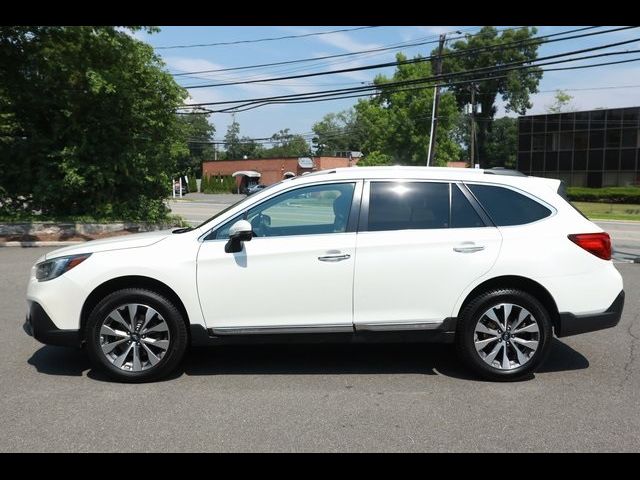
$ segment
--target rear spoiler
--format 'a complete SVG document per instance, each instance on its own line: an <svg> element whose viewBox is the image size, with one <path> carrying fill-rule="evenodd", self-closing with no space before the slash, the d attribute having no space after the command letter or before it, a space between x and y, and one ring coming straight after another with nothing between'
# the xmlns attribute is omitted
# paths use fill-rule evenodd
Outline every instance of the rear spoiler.
<svg viewBox="0 0 640 480"><path fill-rule="evenodd" d="M530 176L529 178L545 186L555 192L563 198L568 201L566 193L566 187L563 181L559 180L560 179L549 178Z"/></svg>

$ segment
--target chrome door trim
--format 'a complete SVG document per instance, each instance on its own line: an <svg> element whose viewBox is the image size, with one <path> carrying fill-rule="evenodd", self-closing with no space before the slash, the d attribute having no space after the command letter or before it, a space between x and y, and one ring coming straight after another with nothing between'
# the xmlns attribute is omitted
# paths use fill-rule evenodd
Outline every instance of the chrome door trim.
<svg viewBox="0 0 640 480"><path fill-rule="evenodd" d="M418 330L432 330L440 328L444 322L376 322L374 323L360 323L355 325L356 331L364 330L369 331L395 331Z"/></svg>
<svg viewBox="0 0 640 480"><path fill-rule="evenodd" d="M354 329L352 324L345 325L325 324L319 325L299 325L277 326L268 325L264 326L254 326L240 327L232 326L214 327L211 329L215 335L240 335L263 334L281 334L304 333L353 333Z"/></svg>

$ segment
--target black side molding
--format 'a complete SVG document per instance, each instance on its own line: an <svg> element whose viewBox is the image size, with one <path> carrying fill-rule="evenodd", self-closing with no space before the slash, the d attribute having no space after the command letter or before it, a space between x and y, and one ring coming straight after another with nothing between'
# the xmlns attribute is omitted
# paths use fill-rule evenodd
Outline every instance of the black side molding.
<svg viewBox="0 0 640 480"><path fill-rule="evenodd" d="M616 298L610 307L603 313L588 315L581 315L577 316L571 313L560 313L559 323L556 329L556 336L563 337L600 330L616 326L619 322L622 315L624 304L625 294L623 289Z"/></svg>
<svg viewBox="0 0 640 480"><path fill-rule="evenodd" d="M37 340L42 343L50 345L70 347L81 347L81 339L79 330L65 330L57 328L38 302L29 302L29 310L23 328L28 335L32 336Z"/></svg>

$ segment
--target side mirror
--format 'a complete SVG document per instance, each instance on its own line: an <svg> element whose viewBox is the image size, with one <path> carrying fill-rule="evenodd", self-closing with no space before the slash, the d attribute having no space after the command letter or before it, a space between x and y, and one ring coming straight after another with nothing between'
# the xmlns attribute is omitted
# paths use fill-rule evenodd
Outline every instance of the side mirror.
<svg viewBox="0 0 640 480"><path fill-rule="evenodd" d="M247 220L239 220L230 227L229 232L229 240L225 246L225 253L236 253L242 251L242 242L251 240L253 236L252 226Z"/></svg>

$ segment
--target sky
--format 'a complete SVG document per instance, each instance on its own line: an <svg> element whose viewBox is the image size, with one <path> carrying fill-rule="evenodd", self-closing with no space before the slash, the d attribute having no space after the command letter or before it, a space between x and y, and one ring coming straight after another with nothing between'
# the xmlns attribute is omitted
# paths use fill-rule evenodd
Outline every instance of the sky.
<svg viewBox="0 0 640 480"><path fill-rule="evenodd" d="M436 47L439 33L447 33L449 38L457 36L456 31L474 34L481 26L384 26L360 29L355 26L165 26L157 33L135 32L135 37L152 45L165 63L168 71L173 74L244 66L356 52L407 43L433 41L429 44L321 61L248 70L227 71L175 77L182 86L292 75L309 72L340 69L393 61L398 51L410 57L419 54L426 56ZM556 89L562 89L574 97L570 105L577 110L633 106L640 106L640 61L631 63L578 70L546 72L539 84L539 92L531 97L533 105L528 114L544 113L553 100ZM283 81L191 89L188 103L208 102L300 93L317 90L355 87L371 81L378 74L393 75L394 67L375 69ZM264 138L288 127L291 133L309 134L313 125L328 113L345 110L356 103L358 99L343 99L307 104L271 105L235 114L243 137ZM539 57L629 40L638 40L632 43L609 48L601 52L640 49L640 28L626 30L542 45L537 52ZM331 31L345 29L351 30L321 35L238 44L184 48L161 48L187 45L242 41ZM231 113L212 114L211 122L216 126L216 140L222 139L232 119ZM579 65L640 57L639 53L559 64L554 67ZM546 35L579 28L575 26L538 26L538 35ZM516 114L505 112L503 102L499 99L497 117ZM497 26L502 29L514 26Z"/></svg>

